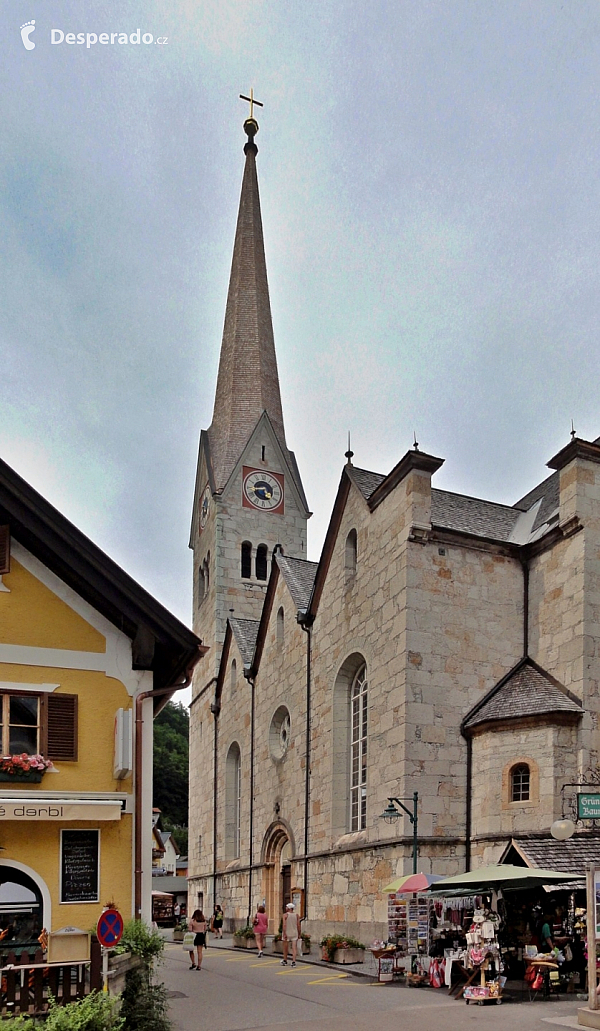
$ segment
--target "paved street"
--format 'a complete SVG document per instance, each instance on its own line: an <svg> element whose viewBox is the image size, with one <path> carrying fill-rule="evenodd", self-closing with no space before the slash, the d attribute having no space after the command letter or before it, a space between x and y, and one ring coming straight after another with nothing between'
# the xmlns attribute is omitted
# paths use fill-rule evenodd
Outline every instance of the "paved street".
<svg viewBox="0 0 600 1031"><path fill-rule="evenodd" d="M206 951L202 971L190 971L188 956L179 945L168 944L161 975L171 995L171 1015L177 1031L374 1031L443 1031L466 1028L510 1029L516 1031L549 1031L553 1028L577 1027L576 1010L585 1003L575 999L527 1002L479 1007L451 1000L443 990L411 989L399 984L373 984L367 978L348 974L341 968L301 963L294 969L281 967L277 957L258 958L256 954L211 947Z"/></svg>

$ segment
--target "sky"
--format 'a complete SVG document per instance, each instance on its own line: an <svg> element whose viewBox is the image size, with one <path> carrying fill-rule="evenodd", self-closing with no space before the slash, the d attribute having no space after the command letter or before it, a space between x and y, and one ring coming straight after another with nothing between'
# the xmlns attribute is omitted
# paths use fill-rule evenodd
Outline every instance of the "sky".
<svg viewBox="0 0 600 1031"><path fill-rule="evenodd" d="M600 6L596 0L371 0L117 0L5 0L0 10L0 268L0 456L182 620L191 623L191 554L188 543L199 433L210 424L243 164L245 104L238 97L252 88L259 101L258 167L272 310L288 446L296 453L310 508L308 558L318 559L351 433L355 465L385 474L418 439L420 449L445 459L434 486L512 504L548 474L545 463L568 441L571 425L586 440L600 435L598 330L600 317Z"/></svg>

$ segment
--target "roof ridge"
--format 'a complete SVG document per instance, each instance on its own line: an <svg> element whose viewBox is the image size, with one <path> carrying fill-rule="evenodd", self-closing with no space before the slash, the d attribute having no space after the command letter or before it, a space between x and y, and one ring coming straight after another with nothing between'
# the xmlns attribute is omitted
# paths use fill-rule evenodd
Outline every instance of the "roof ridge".
<svg viewBox="0 0 600 1031"><path fill-rule="evenodd" d="M451 495L457 497L499 507L516 513L514 506L508 504L490 500L471 495L462 494L456 491L452 491L441 488L437 488L431 487L432 496L434 493Z"/></svg>

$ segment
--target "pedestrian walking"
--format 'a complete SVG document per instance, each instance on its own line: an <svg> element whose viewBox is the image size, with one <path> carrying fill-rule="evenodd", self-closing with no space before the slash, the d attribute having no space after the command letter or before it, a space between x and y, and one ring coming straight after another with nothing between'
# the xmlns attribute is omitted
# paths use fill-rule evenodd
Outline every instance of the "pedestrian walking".
<svg viewBox="0 0 600 1031"><path fill-rule="evenodd" d="M268 927L268 918L264 905L260 904L257 908L257 911L253 922L253 926L255 938L258 948L258 956L262 958L265 944Z"/></svg>
<svg viewBox="0 0 600 1031"><path fill-rule="evenodd" d="M292 949L292 968L296 965L298 941L301 937L300 922L300 918L295 912L295 908L293 903L288 903L283 917L282 924L283 958L280 965L287 965L289 943L291 943Z"/></svg>
<svg viewBox="0 0 600 1031"><path fill-rule="evenodd" d="M194 934L193 943L193 947L189 952L191 963L190 969L194 969L201 970L202 962L203 949L206 945L206 938L207 924L204 916L201 910L197 908L194 912L188 925L189 931ZM196 949L197 955L197 963L194 963L194 948Z"/></svg>
<svg viewBox="0 0 600 1031"><path fill-rule="evenodd" d="M216 904L214 908L214 913L212 919L212 929L216 938L223 938L223 926L224 916L222 908L219 904Z"/></svg>

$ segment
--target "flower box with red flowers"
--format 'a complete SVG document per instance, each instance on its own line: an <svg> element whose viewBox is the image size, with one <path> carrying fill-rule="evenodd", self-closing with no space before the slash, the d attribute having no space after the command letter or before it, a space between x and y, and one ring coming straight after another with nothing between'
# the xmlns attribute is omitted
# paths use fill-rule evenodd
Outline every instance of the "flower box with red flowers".
<svg viewBox="0 0 600 1031"><path fill-rule="evenodd" d="M45 772L53 763L39 755L29 755L25 752L18 755L1 757L0 762L0 782L17 782L40 783Z"/></svg>

